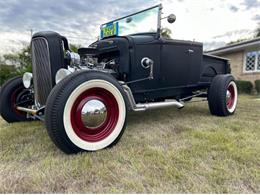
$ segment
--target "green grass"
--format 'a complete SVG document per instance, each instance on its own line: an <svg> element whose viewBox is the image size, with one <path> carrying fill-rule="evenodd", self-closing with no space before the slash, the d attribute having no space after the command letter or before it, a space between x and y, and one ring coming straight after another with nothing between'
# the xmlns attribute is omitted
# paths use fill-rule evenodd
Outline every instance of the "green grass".
<svg viewBox="0 0 260 195"><path fill-rule="evenodd" d="M215 117L210 115L206 102L187 104L185 108L181 110L170 108L151 111L143 113L131 113L128 118L128 125L120 142L113 148L95 152L68 156L58 150L50 140L42 123L34 122L8 124L0 118L0 193L59 193L121 193L136 193L188 193L260 193L260 102L251 96L240 96L237 113L232 117L223 118Z"/></svg>

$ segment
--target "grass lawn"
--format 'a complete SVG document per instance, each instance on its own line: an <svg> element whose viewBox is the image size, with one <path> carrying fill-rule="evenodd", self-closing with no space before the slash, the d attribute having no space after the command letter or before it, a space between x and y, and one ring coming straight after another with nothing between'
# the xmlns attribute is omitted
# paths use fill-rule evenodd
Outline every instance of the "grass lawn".
<svg viewBox="0 0 260 195"><path fill-rule="evenodd" d="M187 104L185 108L181 110L174 108L161 109L142 113L130 113L128 117L128 124L122 139L115 147L97 152L74 155L66 155L58 150L50 140L41 122L32 122L9 124L0 119L0 193L28 192L35 193L75 193L108 192L113 193L126 192L133 193L137 192L142 193L249 193L260 192L260 102L253 97L247 96L240 96L236 115L226 118L222 118L211 116L206 102Z"/></svg>

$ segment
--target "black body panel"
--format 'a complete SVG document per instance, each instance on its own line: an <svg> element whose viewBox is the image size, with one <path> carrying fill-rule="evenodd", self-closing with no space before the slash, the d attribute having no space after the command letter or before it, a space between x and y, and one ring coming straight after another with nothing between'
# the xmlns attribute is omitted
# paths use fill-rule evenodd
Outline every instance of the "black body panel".
<svg viewBox="0 0 260 195"><path fill-rule="evenodd" d="M202 60L202 44L188 41L168 40L163 40L161 54L162 62L163 66L162 69L163 79L165 87L172 87L183 86L191 84L198 83L200 75L200 67ZM181 75L187 75L185 76L179 76Z"/></svg>
<svg viewBox="0 0 260 195"><path fill-rule="evenodd" d="M106 54L111 55L115 54L111 52L117 51L120 59L119 72L122 76L119 79L128 82L136 101L138 102L151 101L157 101L157 99L174 98L178 99L179 98L191 95L193 91L208 88L214 76L218 74L226 74L230 72L228 60L219 58L212 56L203 55L203 47L202 43L190 41L184 41L162 38L158 38L155 33L145 33L143 34L137 34L124 37L112 37L103 39L92 44L91 47L97 48L99 57ZM146 78L149 76L150 69L144 69L141 65L141 60L146 57L151 58L154 62L153 79L134 82L133 81Z"/></svg>
<svg viewBox="0 0 260 195"><path fill-rule="evenodd" d="M219 74L226 74L231 73L230 65L227 59L222 58L210 55L203 54L203 63L202 65L203 69L201 70L200 81L203 82L211 82L213 78L214 77Z"/></svg>
<svg viewBox="0 0 260 195"><path fill-rule="evenodd" d="M120 81L126 82L132 91L136 102L155 101L160 101L164 99L171 98L180 99L192 95L195 90L207 89L210 85L213 78L218 74L225 74L230 73L230 69L228 60L207 55L203 55L203 47L202 43L161 38L158 38L157 33L143 33L122 37L116 36L103 39L95 42L88 47L79 49L79 54L93 56L101 63L110 58L116 58L116 74L114 76ZM54 32L41 32L34 35L32 41L32 46L40 39L43 41L42 46L38 44L38 49L42 47L41 51L32 50L34 79L36 95L36 100L43 106L50 91L55 84L55 77L57 70L68 67L64 61L64 48L68 50L68 43L66 38ZM141 67L141 60L146 57L152 59L154 63L153 70L153 79L147 79L151 70ZM43 90L41 86L47 86ZM41 57L48 61L44 62Z"/></svg>

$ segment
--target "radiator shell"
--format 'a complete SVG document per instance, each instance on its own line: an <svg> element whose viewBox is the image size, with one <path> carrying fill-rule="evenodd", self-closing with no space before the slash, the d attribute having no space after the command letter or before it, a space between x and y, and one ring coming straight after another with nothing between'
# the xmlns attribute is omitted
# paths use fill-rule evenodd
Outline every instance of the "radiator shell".
<svg viewBox="0 0 260 195"><path fill-rule="evenodd" d="M66 66L64 62L64 56L63 37L57 33L49 31L45 32L41 32L34 34L31 41L32 57L33 80L35 97L35 102L37 106L44 106L51 91L55 84L55 76L57 71L61 68L65 68Z"/></svg>

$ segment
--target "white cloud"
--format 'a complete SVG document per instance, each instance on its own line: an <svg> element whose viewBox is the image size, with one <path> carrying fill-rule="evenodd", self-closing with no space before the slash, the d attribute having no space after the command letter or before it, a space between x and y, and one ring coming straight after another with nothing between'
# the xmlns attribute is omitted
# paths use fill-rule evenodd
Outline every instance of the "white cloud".
<svg viewBox="0 0 260 195"><path fill-rule="evenodd" d="M29 30L27 34L22 34L18 32L14 31L7 31L9 32L4 31L0 31L0 44L1 42L0 49L0 54L4 54L9 53L16 52L22 49L25 45L29 44L31 36L30 35Z"/></svg>
<svg viewBox="0 0 260 195"><path fill-rule="evenodd" d="M243 4L243 0L228 0L223 1L215 0L207 1L209 0L202 0L198 1L192 0L186 0L184 1L167 1L167 6L165 6L164 13L173 13L177 15L177 19L175 24L169 25L164 22L164 24L171 29L173 33L173 37L177 39L186 39L199 41L204 42L228 42L233 41L240 38L244 38L252 36L252 33L257 26L257 23L251 18L258 13L259 13L260 7L256 7L249 9ZM237 11L232 10L232 6L236 6ZM216 37L220 35L224 35L217 38Z"/></svg>
<svg viewBox="0 0 260 195"><path fill-rule="evenodd" d="M177 21L173 24L169 24L163 20L163 25L171 29L173 34L174 39L194 40L198 41L205 42L208 49L220 46L228 42L241 38L245 38L251 36L253 31L257 26L256 16L260 14L260 0L165 0L146 0L118 1L114 0L102 1L88 0L90 1L79 0L74 2L68 0L50 1L36 0L32 1L28 0L19 1L15 0L6 1L2 0L0 3L0 53L8 53L17 50L30 41L30 34L29 29L32 28L36 31L47 30L52 30L57 31L63 35L68 36L70 42L86 46L96 39L99 34L99 25L113 19L145 8L159 3L163 3L164 10L163 11L164 15L174 13L177 17Z"/></svg>

